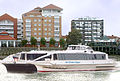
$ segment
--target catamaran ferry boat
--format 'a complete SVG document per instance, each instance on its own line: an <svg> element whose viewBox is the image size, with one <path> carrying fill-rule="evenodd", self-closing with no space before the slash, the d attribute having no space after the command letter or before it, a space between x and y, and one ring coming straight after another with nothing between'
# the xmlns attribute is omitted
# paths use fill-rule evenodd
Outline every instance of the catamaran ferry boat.
<svg viewBox="0 0 120 81"><path fill-rule="evenodd" d="M23 52L15 54L9 56L4 59L3 58L2 65L3 63L6 67L8 72L23 72L27 73L42 72L61 72L78 71L99 71L110 70L114 70L116 65L115 61L111 59L108 58L108 54L102 52L96 51L94 51L91 47L83 45L69 45L67 49L68 50L60 51L40 51L42 50L37 51Z"/></svg>

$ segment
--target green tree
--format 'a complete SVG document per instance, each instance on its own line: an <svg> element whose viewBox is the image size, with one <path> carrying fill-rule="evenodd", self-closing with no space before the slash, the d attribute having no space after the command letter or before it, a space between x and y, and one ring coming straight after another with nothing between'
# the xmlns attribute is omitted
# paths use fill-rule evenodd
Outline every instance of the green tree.
<svg viewBox="0 0 120 81"><path fill-rule="evenodd" d="M44 37L42 37L40 41L40 45L45 45L46 43L46 41Z"/></svg>
<svg viewBox="0 0 120 81"><path fill-rule="evenodd" d="M50 45L55 45L55 41L56 42L54 38L50 38Z"/></svg>
<svg viewBox="0 0 120 81"><path fill-rule="evenodd" d="M36 45L37 41L34 37L31 37L31 41L30 39L31 45Z"/></svg>
<svg viewBox="0 0 120 81"><path fill-rule="evenodd" d="M73 45L77 45L77 44L81 43L81 39L82 37L80 31L81 30L73 29L72 29L70 33L69 31L69 35L67 37L66 41L68 45L73 44Z"/></svg>
<svg viewBox="0 0 120 81"><path fill-rule="evenodd" d="M26 40L22 40L21 43L22 46L25 46L26 45L28 41Z"/></svg>
<svg viewBox="0 0 120 81"><path fill-rule="evenodd" d="M59 42L60 42L60 46L63 47L65 46L65 41L62 37Z"/></svg>

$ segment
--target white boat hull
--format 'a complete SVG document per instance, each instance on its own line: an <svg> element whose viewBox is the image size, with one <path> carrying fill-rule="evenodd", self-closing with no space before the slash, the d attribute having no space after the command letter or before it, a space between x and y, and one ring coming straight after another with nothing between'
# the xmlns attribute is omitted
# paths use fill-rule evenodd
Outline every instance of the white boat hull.
<svg viewBox="0 0 120 81"><path fill-rule="evenodd" d="M40 62L42 63L37 63L33 64L36 66L37 70L37 72L62 72L77 71L101 71L110 70L114 70L115 69L115 65L117 64L113 63L101 64L55 64L47 63L43 62L45 63Z"/></svg>

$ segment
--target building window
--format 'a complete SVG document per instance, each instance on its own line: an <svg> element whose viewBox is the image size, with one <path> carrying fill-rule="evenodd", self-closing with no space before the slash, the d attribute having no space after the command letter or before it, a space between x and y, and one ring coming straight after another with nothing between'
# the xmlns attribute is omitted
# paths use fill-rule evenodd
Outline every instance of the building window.
<svg viewBox="0 0 120 81"><path fill-rule="evenodd" d="M41 35L41 33L38 34Z"/></svg>
<svg viewBox="0 0 120 81"><path fill-rule="evenodd" d="M49 19L49 23L50 22L53 20Z"/></svg>
<svg viewBox="0 0 120 81"><path fill-rule="evenodd" d="M47 19L45 19L44 22L47 22Z"/></svg>
<svg viewBox="0 0 120 81"><path fill-rule="evenodd" d="M48 24L48 26L51 26L51 24Z"/></svg>
<svg viewBox="0 0 120 81"><path fill-rule="evenodd" d="M34 35L37 35L37 33L34 33Z"/></svg>
<svg viewBox="0 0 120 81"><path fill-rule="evenodd" d="M38 19L39 22L41 22L41 19Z"/></svg>
<svg viewBox="0 0 120 81"><path fill-rule="evenodd" d="M51 28L49 28L49 31L51 31Z"/></svg>
<svg viewBox="0 0 120 81"><path fill-rule="evenodd" d="M47 15L43 16L46 17L47 17Z"/></svg>
<svg viewBox="0 0 120 81"><path fill-rule="evenodd" d="M29 15L29 17L34 17L34 15Z"/></svg>
<svg viewBox="0 0 120 81"><path fill-rule="evenodd" d="M41 15L37 15L37 17L43 17Z"/></svg>
<svg viewBox="0 0 120 81"><path fill-rule="evenodd" d="M37 24L40 26L41 26L41 24Z"/></svg>
<svg viewBox="0 0 120 81"><path fill-rule="evenodd" d="M48 33L48 35L51 35L51 33Z"/></svg>
<svg viewBox="0 0 120 81"><path fill-rule="evenodd" d="M43 34L46 35L47 35L47 33Z"/></svg>
<svg viewBox="0 0 120 81"><path fill-rule="evenodd" d="M45 37L45 40L47 40L47 37Z"/></svg>
<svg viewBox="0 0 120 81"><path fill-rule="evenodd" d="M44 24L44 26L47 26L47 24Z"/></svg>
<svg viewBox="0 0 120 81"><path fill-rule="evenodd" d="M38 29L41 30L41 28Z"/></svg>
<svg viewBox="0 0 120 81"><path fill-rule="evenodd" d="M37 22L37 19L34 19L34 22Z"/></svg>
<svg viewBox="0 0 120 81"><path fill-rule="evenodd" d="M38 28L34 28L35 32L37 29Z"/></svg>
<svg viewBox="0 0 120 81"><path fill-rule="evenodd" d="M46 31L47 31L47 28L43 29Z"/></svg>
<svg viewBox="0 0 120 81"><path fill-rule="evenodd" d="M37 26L37 24L34 24L34 26Z"/></svg>

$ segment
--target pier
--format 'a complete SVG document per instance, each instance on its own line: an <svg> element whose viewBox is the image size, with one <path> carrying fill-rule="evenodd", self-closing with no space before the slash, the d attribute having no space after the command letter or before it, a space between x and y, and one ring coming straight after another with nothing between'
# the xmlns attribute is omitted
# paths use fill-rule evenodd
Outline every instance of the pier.
<svg viewBox="0 0 120 81"><path fill-rule="evenodd" d="M96 51L99 51L104 52L108 54L114 54L114 55L118 54L116 55L120 54L120 44L115 42L94 42L93 44L92 42L90 46Z"/></svg>

